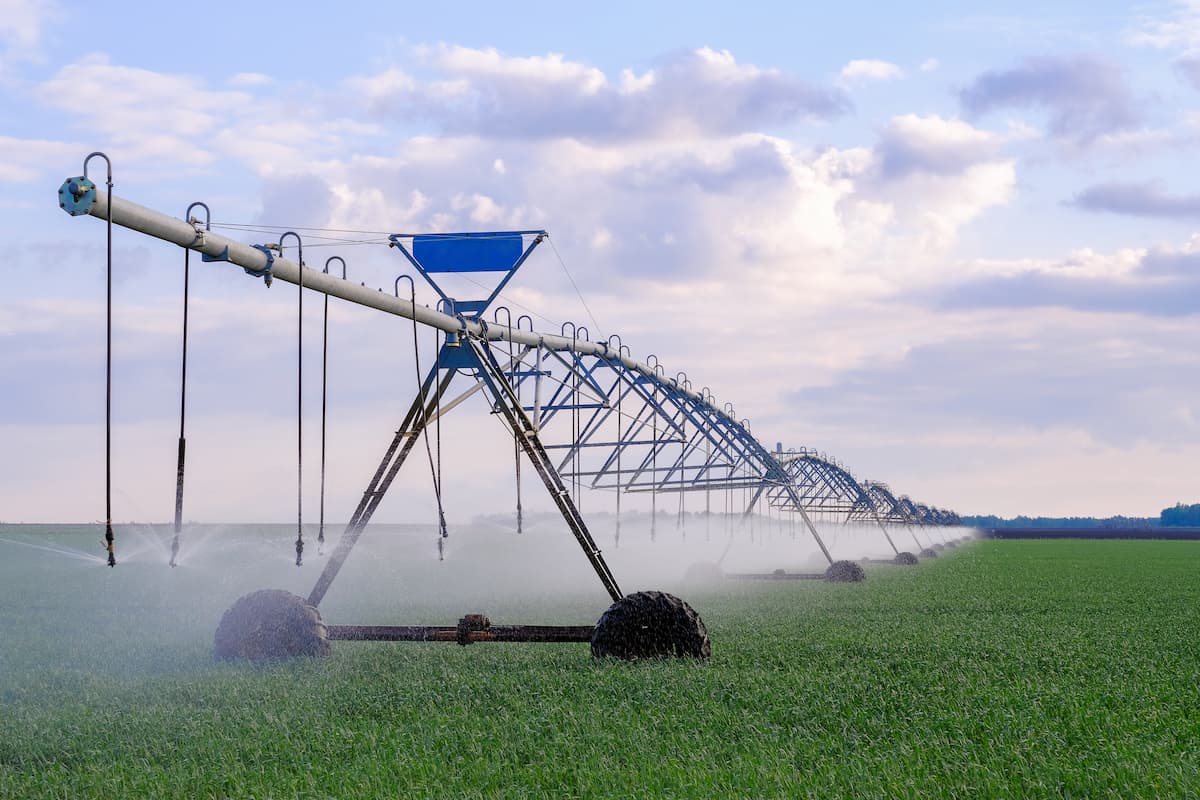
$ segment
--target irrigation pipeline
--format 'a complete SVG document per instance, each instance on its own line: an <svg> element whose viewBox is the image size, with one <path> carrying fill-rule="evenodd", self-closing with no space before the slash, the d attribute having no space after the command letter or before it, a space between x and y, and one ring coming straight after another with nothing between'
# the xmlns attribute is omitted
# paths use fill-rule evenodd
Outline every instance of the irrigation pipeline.
<svg viewBox="0 0 1200 800"><path fill-rule="evenodd" d="M707 397L661 374L651 366L627 356L604 341L593 342L583 339L485 323L450 315L401 297L395 297L318 270L301 266L279 255L269 256L258 248L206 231L201 241L197 242L196 230L184 221L121 198L112 197L97 186L95 199L86 213L104 220L110 209L113 224L197 251L214 261L227 261L254 274L269 274L275 279L297 285L353 303L409 319L449 334L468 335L492 341L509 341L515 344L600 357L620 363L626 368L699 404L723 420L737 424L735 419Z"/></svg>
<svg viewBox="0 0 1200 800"><path fill-rule="evenodd" d="M688 401L696 410L705 412L714 428L737 433L765 470L757 479L755 502L770 485L786 493L828 562L834 562L803 506L803 502L779 458L750 434L748 427L737 419L730 405L719 406L708 390L694 391L686 378L669 378L653 356L654 364L633 359L624 345L611 346L610 340L592 341L573 332L572 336L541 333L517 325L489 324L481 319L449 314L417 303L414 298L395 296L286 259L278 249L245 244L208 231L198 236L198 228L182 220L112 195L86 180L68 179L60 190L60 201L72 216L89 215L202 254L206 261L229 262L268 282L277 279L355 304L398 316L440 331L449 338L507 342L536 351L534 371L540 382L543 353L557 352L598 358L636 374L648 384L650 395L657 400L661 392ZM540 418L539 399L534 397L534 420ZM298 518L298 552L303 528ZM650 425L657 426L659 418L654 412ZM651 485L652 503L659 485ZM744 517L750 514L753 504L748 504ZM653 450L650 458L657 459L657 448Z"/></svg>

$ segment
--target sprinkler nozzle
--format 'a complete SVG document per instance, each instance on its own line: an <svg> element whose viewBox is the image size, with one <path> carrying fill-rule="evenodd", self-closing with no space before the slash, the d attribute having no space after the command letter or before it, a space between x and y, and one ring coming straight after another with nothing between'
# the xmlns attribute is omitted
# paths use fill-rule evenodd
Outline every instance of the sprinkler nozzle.
<svg viewBox="0 0 1200 800"><path fill-rule="evenodd" d="M106 527L106 532L104 542L107 553L107 564L111 567L115 567L116 563L114 545L114 536L109 522Z"/></svg>

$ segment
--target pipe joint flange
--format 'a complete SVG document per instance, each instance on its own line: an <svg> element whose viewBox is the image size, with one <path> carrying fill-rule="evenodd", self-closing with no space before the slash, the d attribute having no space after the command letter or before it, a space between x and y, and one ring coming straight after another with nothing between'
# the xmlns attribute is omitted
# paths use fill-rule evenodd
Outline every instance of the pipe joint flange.
<svg viewBox="0 0 1200 800"><path fill-rule="evenodd" d="M63 182L59 190L60 207L72 216L81 216L89 214L96 201L96 185L89 179L82 176L69 178Z"/></svg>

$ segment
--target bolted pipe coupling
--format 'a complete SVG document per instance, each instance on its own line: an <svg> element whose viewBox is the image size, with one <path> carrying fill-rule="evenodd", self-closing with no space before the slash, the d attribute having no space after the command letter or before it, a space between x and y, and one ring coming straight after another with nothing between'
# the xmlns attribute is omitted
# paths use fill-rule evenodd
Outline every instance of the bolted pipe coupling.
<svg viewBox="0 0 1200 800"><path fill-rule="evenodd" d="M96 184L85 176L77 176L65 180L61 186L58 193L61 208L72 216L83 216L89 214L96 201Z"/></svg>

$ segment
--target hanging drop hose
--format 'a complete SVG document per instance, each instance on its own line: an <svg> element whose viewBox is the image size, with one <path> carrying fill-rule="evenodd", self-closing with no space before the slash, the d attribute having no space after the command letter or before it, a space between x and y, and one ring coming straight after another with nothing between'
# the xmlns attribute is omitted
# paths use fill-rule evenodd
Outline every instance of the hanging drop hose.
<svg viewBox="0 0 1200 800"><path fill-rule="evenodd" d="M438 391L435 396L436 469L433 476L438 514L439 534L437 541L437 546L439 562L444 560L445 539L448 538L448 533L444 513L442 497L442 455L441 432L441 406L440 402L442 393ZM440 379L441 367L441 346L439 346L435 358L435 362L437 374ZM426 444L428 448L428 439L426 435Z"/></svg>
<svg viewBox="0 0 1200 800"><path fill-rule="evenodd" d="M622 482L621 455L623 448L623 438L622 425L623 419L621 405L622 398L624 394L624 388L620 387L617 397L617 440L616 463L617 482L616 493L616 520L614 540L614 547L619 549L621 529L621 496L623 492ZM620 357L620 345L618 345L618 354Z"/></svg>
<svg viewBox="0 0 1200 800"><path fill-rule="evenodd" d="M324 530L326 454L327 384L328 294L324 294L323 321L322 360L321 440L320 483L318 549L318 556L323 555L323 547L325 539ZM330 263L336 260L342 264L342 280L346 280L346 264L343 258L339 256L333 256L327 259L323 271L325 275L329 273Z"/></svg>
<svg viewBox="0 0 1200 800"><path fill-rule="evenodd" d="M657 505L657 491L658 487L657 472L657 453L658 447L657 424L657 409L653 409L652 414L652 464L651 470L652 478L651 498L652 506L652 513L650 533L651 542L656 541ZM657 386L653 388L655 405L657 405Z"/></svg>
<svg viewBox="0 0 1200 800"><path fill-rule="evenodd" d="M190 247L185 247L183 297L183 310L180 401L180 428L178 444L174 525L174 532L169 563L171 567L177 567L181 536L185 467L185 452L186 444L185 431L188 328L189 316L190 252ZM186 209L185 218L190 223L198 226L198 222L192 218L192 210L200 206L206 212L205 230L211 230L211 213L207 205L201 202L194 202ZM203 234L197 227L195 245L203 240Z"/></svg>
<svg viewBox="0 0 1200 800"><path fill-rule="evenodd" d="M430 468L438 514L439 534L437 541L439 561L444 561L444 541L448 536L442 501L440 471L440 405L441 389L437 387L440 376L440 345L435 356L435 373L437 377L433 383L433 389L436 393L436 416L438 457L436 462L430 445L428 431L428 404L422 396L420 404L420 433L424 442ZM417 321L414 314L412 320L414 357L414 364L417 384L419 392L423 379L420 364ZM409 275L399 275L395 281L394 290L397 297L399 282L403 279L410 283L410 302L415 309L415 283Z"/></svg>
<svg viewBox="0 0 1200 800"><path fill-rule="evenodd" d="M295 544L296 559L295 563L297 567L302 566L304 549L302 519L302 458L303 454L302 441L303 420L302 415L302 363L303 351L302 328L303 302L303 272L304 266L301 237L292 230L281 235L278 246L282 253L284 239L289 236L295 237L298 250L298 263L297 348L297 538Z"/></svg>
<svg viewBox="0 0 1200 800"><path fill-rule="evenodd" d="M83 178L88 179L88 164L93 157L101 157L106 163L107 210L106 215L107 243L106 268L106 377L105 464L105 500L106 504L104 545L107 552L107 565L115 568L115 539L112 526L112 480L111 457L112 341L112 194L113 183L111 160L103 152L92 152L85 158L83 166Z"/></svg>
<svg viewBox="0 0 1200 800"><path fill-rule="evenodd" d="M515 431L513 438L514 446L515 482L516 504L516 534L523 534L523 514L521 490L521 448L519 439ZM511 312L509 312L508 319L509 341L508 347L509 353L509 360L513 370L517 370L512 340L512 331ZM518 378L514 384L514 394L516 398L518 407L522 407L520 392L521 392L521 382Z"/></svg>

